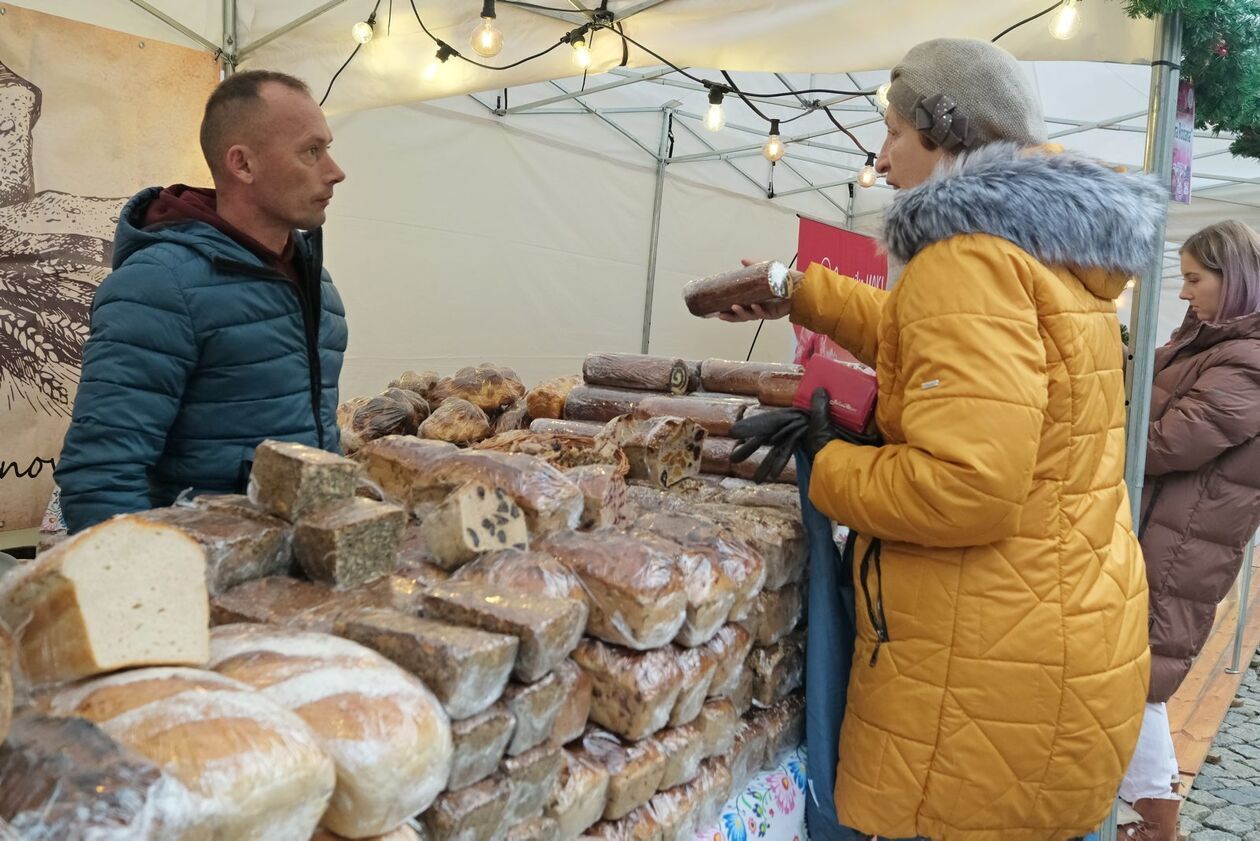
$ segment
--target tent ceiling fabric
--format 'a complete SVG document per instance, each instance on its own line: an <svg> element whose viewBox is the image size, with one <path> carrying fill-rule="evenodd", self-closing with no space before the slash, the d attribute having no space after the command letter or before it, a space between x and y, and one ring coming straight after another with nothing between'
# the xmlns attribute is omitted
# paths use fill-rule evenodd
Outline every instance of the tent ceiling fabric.
<svg viewBox="0 0 1260 841"><path fill-rule="evenodd" d="M921 0L665 0L626 19L626 33L680 66L717 67L733 71L829 73L890 68L910 44L942 36L990 38L1013 23L1045 8L1046 0L993 3L944 3ZM436 81L425 84L418 71L434 56L434 44L419 28L408 0L394 0L392 20L387 22L390 0L383 0L379 13L376 37L340 79L330 110L359 109L522 85L571 76L574 71L568 46L509 71L488 71L452 58ZM1130 63L1149 61L1154 41L1154 23L1129 20L1118 0L1098 0L1082 7L1083 31L1068 43L1050 39L1044 19L1013 32L1003 40L1003 45L1025 60L1082 60ZM370 15L376 0L349 0L298 29L248 54L242 66L282 67L314 82L329 79L353 49L349 27ZM499 1L498 22L506 37L503 52L492 62L505 65L552 45L575 24ZM477 0L416 0L415 4L433 34L472 56L467 40L481 10ZM238 30L243 48L312 9L315 0L238 0ZM592 75L618 66L622 57L622 41L605 30L594 37ZM655 67L661 62L631 46L629 67ZM589 0L541 0L542 6L596 5ZM641 0L611 0L614 13L643 5Z"/></svg>

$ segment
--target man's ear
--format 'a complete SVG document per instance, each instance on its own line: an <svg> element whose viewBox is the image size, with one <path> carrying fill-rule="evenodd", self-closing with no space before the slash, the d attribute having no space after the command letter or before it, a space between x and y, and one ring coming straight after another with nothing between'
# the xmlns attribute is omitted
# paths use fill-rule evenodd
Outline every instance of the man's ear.
<svg viewBox="0 0 1260 841"><path fill-rule="evenodd" d="M225 157L226 173L232 178L242 183L252 184L255 177L253 162L254 155L250 148L242 144L236 144L228 148Z"/></svg>

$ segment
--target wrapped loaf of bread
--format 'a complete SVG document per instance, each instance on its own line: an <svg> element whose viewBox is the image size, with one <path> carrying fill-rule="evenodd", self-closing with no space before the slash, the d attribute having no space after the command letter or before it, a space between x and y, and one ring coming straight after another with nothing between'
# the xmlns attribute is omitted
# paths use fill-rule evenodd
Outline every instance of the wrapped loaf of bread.
<svg viewBox="0 0 1260 841"><path fill-rule="evenodd" d="M744 460L738 463L732 462L730 473L732 477L745 480L751 480L755 479L757 471L765 460L771 456L772 447L766 446L755 451ZM781 485L795 487L797 482L795 460L789 460L778 474L768 476L764 481Z"/></svg>
<svg viewBox="0 0 1260 841"><path fill-rule="evenodd" d="M325 829L319 829L309 841L425 841L417 831L409 826L404 825L388 833L364 839L349 839Z"/></svg>
<svg viewBox="0 0 1260 841"><path fill-rule="evenodd" d="M526 684L512 683L503 694L503 705L514 715L516 726L507 750L508 757L518 756L548 741L553 731L556 719L564 700L564 685L554 672L532 683Z"/></svg>
<svg viewBox="0 0 1260 841"><path fill-rule="evenodd" d="M703 756L704 746L703 731L698 724L692 723L662 730L652 737L665 757L665 770L661 781L658 785L658 790L665 790L690 782L697 776Z"/></svg>
<svg viewBox="0 0 1260 841"><path fill-rule="evenodd" d="M529 415L536 421L543 419L560 419L564 417L564 408L568 395L573 389L582 385L583 379L580 375L557 378L543 382L527 393L525 399Z"/></svg>
<svg viewBox="0 0 1260 841"><path fill-rule="evenodd" d="M0 623L0 743L3 743L10 726L14 703L14 689L13 670L16 664L16 650L12 639L3 623Z"/></svg>
<svg viewBox="0 0 1260 841"><path fill-rule="evenodd" d="M606 422L554 419L545 418L533 420L530 425L531 432L594 437L598 435L604 428Z"/></svg>
<svg viewBox="0 0 1260 841"><path fill-rule="evenodd" d="M552 599L569 599L585 602L585 588L580 578L551 555L540 551L507 550L484 555L459 569L449 579L453 582L479 582L500 591Z"/></svg>
<svg viewBox="0 0 1260 841"><path fill-rule="evenodd" d="M566 660L552 673L562 686L562 699L548 743L554 746L562 746L579 738L584 731L588 720L593 699L593 679L572 660Z"/></svg>
<svg viewBox="0 0 1260 841"><path fill-rule="evenodd" d="M751 669L745 664L741 664L734 687L724 696L731 700L735 707L737 712L741 717L749 713L754 705L754 692L756 684L756 679Z"/></svg>
<svg viewBox="0 0 1260 841"><path fill-rule="evenodd" d="M381 396L392 399L412 409L415 427L411 432L395 433L384 433L387 434L415 434L419 424L423 422L430 414L431 408L426 399L414 390L391 386Z"/></svg>
<svg viewBox="0 0 1260 841"><path fill-rule="evenodd" d="M433 563L445 570L454 570L481 554L509 548L525 549L528 545L528 528L524 513L503 488L490 486L478 481L470 481L457 488L430 513L426 515L419 528L419 534Z"/></svg>
<svg viewBox="0 0 1260 841"><path fill-rule="evenodd" d="M520 640L513 675L522 682L529 683L539 680L558 666L576 648L586 622L587 610L584 602L568 598L549 598L514 592L476 581L453 581L434 587L422 595L421 612L430 618L480 628L487 631L515 636Z"/></svg>
<svg viewBox="0 0 1260 841"><path fill-rule="evenodd" d="M333 763L309 727L301 719L240 682L213 673L183 668L152 668L123 672L72 686L51 697L49 711L57 716L79 716L100 725L108 735L155 763L189 791L195 803L189 813L196 838L260 838L308 841L328 806L335 779Z"/></svg>
<svg viewBox="0 0 1260 841"><path fill-rule="evenodd" d="M682 689L676 701L670 716L670 726L677 726L691 722L699 716L704 703L709 694L718 665L718 656L706 646L676 649L677 663L683 675Z"/></svg>
<svg viewBox="0 0 1260 841"><path fill-rule="evenodd" d="M176 527L197 541L205 551L207 588L211 596L217 595L243 582L274 575L284 575L289 571L292 561L292 537L290 529L284 521L259 513L254 516L242 516L228 512L181 505L141 512L135 516Z"/></svg>
<svg viewBox="0 0 1260 841"><path fill-rule="evenodd" d="M312 580L328 583L338 589L348 589L377 579L389 573L394 567L396 554L407 518L405 511L400 506L358 498L354 498L307 510L297 522L294 533L294 555L304 571Z"/></svg>
<svg viewBox="0 0 1260 841"><path fill-rule="evenodd" d="M686 620L687 599L683 580L674 557L660 541L645 533L630 534L603 531L586 533L576 532L555 534L536 544L536 549L554 557L582 580L589 608L587 633L600 639L637 650L659 648L674 638Z"/></svg>
<svg viewBox="0 0 1260 841"><path fill-rule="evenodd" d="M576 839L601 819L607 802L610 777L607 770L570 750L563 750L561 767L554 796L545 807L545 814L557 821L560 839Z"/></svg>
<svg viewBox="0 0 1260 841"><path fill-rule="evenodd" d="M211 600L210 625L245 623L281 625L301 630L331 633L341 617L369 609L393 607L407 596L394 592L394 575L365 587L339 593L327 585L276 576L244 583ZM411 584L405 577L398 576L400 588Z"/></svg>
<svg viewBox="0 0 1260 841"><path fill-rule="evenodd" d="M533 419L528 412L528 405L523 397L492 419L492 432L494 436L517 430L528 430Z"/></svg>
<svg viewBox="0 0 1260 841"><path fill-rule="evenodd" d="M686 787L693 793L698 806L696 817L698 827L708 827L716 821L728 799L739 790L734 787L729 761L725 757L709 759L703 762L697 779Z"/></svg>
<svg viewBox="0 0 1260 841"><path fill-rule="evenodd" d="M800 489L779 484L758 484L741 478L733 477L722 480L721 485L725 492L726 502L735 505L772 508L780 510L793 517L799 518L801 510Z"/></svg>
<svg viewBox="0 0 1260 841"><path fill-rule="evenodd" d="M796 395L803 377L803 370L799 369L795 371L772 371L761 374L758 380L758 390L756 395L761 406L789 408L794 405Z"/></svg>
<svg viewBox="0 0 1260 841"><path fill-rule="evenodd" d="M559 841L559 825L554 819L544 816L540 816L518 823L510 829L505 837L505 841Z"/></svg>
<svg viewBox="0 0 1260 841"><path fill-rule="evenodd" d="M194 839L198 830L196 816L198 807L190 790L148 759L117 742L95 724L83 718L54 718L31 714L20 718L10 738L0 745L0 827L7 827L12 837L0 830L0 837L30 841L58 841L74 839Z"/></svg>
<svg viewBox="0 0 1260 841"><path fill-rule="evenodd" d="M757 599L754 607L749 629L754 635L755 644L764 647L771 646L788 636L796 627L801 617L803 609L802 589L795 585L789 585L778 590L767 590L762 592Z"/></svg>
<svg viewBox="0 0 1260 841"><path fill-rule="evenodd" d="M804 275L778 262L764 262L689 282L683 289L684 300L690 312L697 317L711 317L731 310L733 306L749 307L755 304L767 304L788 299L800 285Z"/></svg>
<svg viewBox="0 0 1260 841"><path fill-rule="evenodd" d="M801 520L776 509L713 503L703 503L690 506L692 515L709 519L727 528L758 551L763 558L766 574L763 588L773 590L802 581L808 556L806 539Z"/></svg>
<svg viewBox="0 0 1260 841"><path fill-rule="evenodd" d="M651 738L625 744L614 735L596 728L590 728L582 740L581 748L576 754L579 759L603 769L609 776L608 795L603 815L604 820L618 820L646 803L657 790L665 769L665 758L657 744Z"/></svg>
<svg viewBox="0 0 1260 841"><path fill-rule="evenodd" d="M566 397L563 420L570 421L597 422L603 424L619 416L633 414L642 402L653 394L649 392L584 385L573 388Z"/></svg>
<svg viewBox="0 0 1260 841"><path fill-rule="evenodd" d="M503 817L504 826L510 827L516 823L541 814L557 785L563 760L561 749L548 746L540 746L518 756L506 758L501 765L501 776L507 781L509 788L508 804Z"/></svg>
<svg viewBox="0 0 1260 841"><path fill-rule="evenodd" d="M793 694L771 706L755 710L749 714L750 723L765 730L767 739L766 752L763 767L768 768L774 767L784 753L800 746L803 737L804 721L804 697L800 694Z"/></svg>
<svg viewBox="0 0 1260 841"><path fill-rule="evenodd" d="M513 404L516 400L525 396L526 392L521 380L511 368L484 364L474 367L466 367L459 370L453 375L442 379L435 383L427 396L430 402L438 404L453 398L465 400L486 413L498 412Z"/></svg>
<svg viewBox="0 0 1260 841"><path fill-rule="evenodd" d="M733 785L737 791L745 788L762 766L766 752L768 736L763 723L755 723L746 718L740 720L735 729L734 742L729 758L729 765L732 776Z"/></svg>
<svg viewBox="0 0 1260 841"><path fill-rule="evenodd" d="M709 691L710 697L730 697L744 672L744 665L752 649L753 641L751 634L738 624L732 623L723 627L705 647L717 657L717 665Z"/></svg>
<svg viewBox="0 0 1260 841"><path fill-rule="evenodd" d="M607 465L613 467L622 476L628 475L631 468L626 455L615 443L590 436L517 430L499 435L477 444L475 450L522 454L536 457L563 471L573 468L591 465Z"/></svg>
<svg viewBox="0 0 1260 841"><path fill-rule="evenodd" d="M748 398L704 393L680 396L653 394L644 397L638 404L634 412L639 416L689 419L705 430L708 435L722 437L729 436L732 428L743 416L745 411L756 402Z"/></svg>
<svg viewBox="0 0 1260 841"><path fill-rule="evenodd" d="M709 699L704 705L697 722L701 728L704 747L704 758L726 755L733 746L734 730L739 717L732 702L727 698Z"/></svg>
<svg viewBox="0 0 1260 841"><path fill-rule="evenodd" d="M402 437L389 437L366 445L361 454L369 476L387 494L414 512L440 502L453 489L470 481L477 481L491 487L504 489L524 511L531 534L541 535L556 531L576 528L581 520L583 501L582 492L557 469L538 459L520 454L489 452L463 452L433 443Z"/></svg>
<svg viewBox="0 0 1260 841"><path fill-rule="evenodd" d="M319 449L291 442L270 441L265 441L256 448L249 484L249 499L268 512L292 523L308 510L334 502L348 500L353 496L358 485L361 469L356 462Z"/></svg>
<svg viewBox="0 0 1260 841"><path fill-rule="evenodd" d="M627 485L624 479L613 466L605 465L590 465L564 470L565 476L579 488L584 498L584 509L580 525L582 530L612 528L623 525L628 517L629 502Z"/></svg>
<svg viewBox="0 0 1260 841"><path fill-rule="evenodd" d="M738 443L735 439L708 436L702 445L701 468L701 473L726 477L731 475L732 469L731 457Z"/></svg>
<svg viewBox="0 0 1260 841"><path fill-rule="evenodd" d="M457 790L481 781L495 772L504 756L515 727L515 717L501 704L497 704L481 714L452 723L453 753L452 766L448 786L449 790Z"/></svg>
<svg viewBox="0 0 1260 841"><path fill-rule="evenodd" d="M492 431L489 419L483 410L469 401L457 398L448 398L437 407L432 413L419 427L419 433L423 438L460 445L469 445L490 437Z"/></svg>
<svg viewBox="0 0 1260 841"><path fill-rule="evenodd" d="M767 707L781 701L801 686L803 678L804 658L800 645L795 639L787 638L770 647L754 648L748 660L748 668L754 677L753 700L758 706Z"/></svg>
<svg viewBox="0 0 1260 841"><path fill-rule="evenodd" d="M759 395L762 374L773 373L803 375L803 368L799 365L715 359L706 359L701 364L701 375L704 391L755 397Z"/></svg>
<svg viewBox="0 0 1260 841"><path fill-rule="evenodd" d="M661 841L695 841L699 828L696 821L699 811L695 789L687 786L679 786L656 793L644 808L661 829Z"/></svg>
<svg viewBox="0 0 1260 841"><path fill-rule="evenodd" d="M699 474L705 432L694 421L678 418L642 418L628 415L613 418L595 440L624 452L629 461L629 474L631 478L646 481L662 489L668 488L682 480Z"/></svg>
<svg viewBox="0 0 1260 841"><path fill-rule="evenodd" d="M505 779L493 778L468 787L442 793L421 819L430 841L496 841L508 804L510 788Z"/></svg>
<svg viewBox="0 0 1260 841"><path fill-rule="evenodd" d="M690 367L684 359L623 353L597 353L588 355L583 366L583 377L586 385L680 394L684 394L699 388L699 383L691 382Z"/></svg>
<svg viewBox="0 0 1260 841"><path fill-rule="evenodd" d="M31 563L18 566L0 581L0 623L12 632L16 645L16 660L25 679L36 686L83 678L129 667L152 665L204 665L208 656L208 607L205 550L183 530L132 515L114 517L63 541Z"/></svg>
<svg viewBox="0 0 1260 841"><path fill-rule="evenodd" d="M262 695L293 712L308 724L337 766L337 786L322 824L337 833L354 837L386 833L429 806L447 784L452 758L452 743L448 716L423 683L376 653L355 643L325 635L247 625L232 625L215 628L212 640L212 665L215 670L258 689Z"/></svg>
<svg viewBox="0 0 1260 841"><path fill-rule="evenodd" d="M415 435L421 422L429 415L428 403L424 403L424 417L417 417L417 406L412 400L400 397L395 393L375 396L355 407L351 415L348 429L362 442L366 442L390 435ZM424 401L417 395L412 395L418 400Z"/></svg>
<svg viewBox="0 0 1260 841"><path fill-rule="evenodd" d="M437 373L431 371L417 372L413 370L408 370L389 383L389 387L409 390L426 399L436 384L441 378Z"/></svg>
<svg viewBox="0 0 1260 841"><path fill-rule="evenodd" d="M343 617L336 625L336 634L370 648L417 677L434 693L452 719L463 719L486 710L502 695L516 660L518 642L515 637L435 621L390 610L372 609Z"/></svg>
<svg viewBox="0 0 1260 841"><path fill-rule="evenodd" d="M634 741L649 736L667 725L682 688L683 674L674 651L667 649L657 649L645 652L634 652L587 638L574 650L573 659L591 678L593 683L590 720L626 739Z"/></svg>
<svg viewBox="0 0 1260 841"><path fill-rule="evenodd" d="M655 817L644 805L620 820L612 821L604 821L590 828L583 839L592 839L596 841L663 841L663 832Z"/></svg>

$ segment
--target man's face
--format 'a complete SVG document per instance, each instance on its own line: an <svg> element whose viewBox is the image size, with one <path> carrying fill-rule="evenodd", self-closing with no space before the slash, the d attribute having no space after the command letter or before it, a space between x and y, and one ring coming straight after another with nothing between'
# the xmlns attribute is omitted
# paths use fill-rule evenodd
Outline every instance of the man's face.
<svg viewBox="0 0 1260 841"><path fill-rule="evenodd" d="M336 164L329 152L332 136L321 109L308 94L277 83L267 83L259 91L266 105L255 125L251 144L252 198L263 213L288 227L309 230L322 226L336 184L344 180L345 174Z"/></svg>

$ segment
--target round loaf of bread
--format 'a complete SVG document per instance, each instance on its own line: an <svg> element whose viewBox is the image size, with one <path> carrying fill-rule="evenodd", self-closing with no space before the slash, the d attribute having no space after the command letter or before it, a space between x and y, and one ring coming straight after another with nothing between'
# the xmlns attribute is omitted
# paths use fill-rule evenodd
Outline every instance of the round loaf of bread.
<svg viewBox="0 0 1260 841"><path fill-rule="evenodd" d="M509 368L484 364L476 367L468 367L461 369L451 376L438 381L428 395L430 403L440 403L452 397L466 400L487 413L497 412L508 407L518 399L525 396L525 388L517 374Z"/></svg>
<svg viewBox="0 0 1260 841"><path fill-rule="evenodd" d="M423 438L463 445L468 445L482 441L491 436L491 426L487 416L482 409L466 400L458 398L449 398L439 406L420 427L420 434Z"/></svg>

